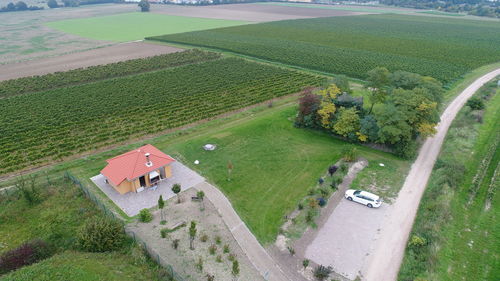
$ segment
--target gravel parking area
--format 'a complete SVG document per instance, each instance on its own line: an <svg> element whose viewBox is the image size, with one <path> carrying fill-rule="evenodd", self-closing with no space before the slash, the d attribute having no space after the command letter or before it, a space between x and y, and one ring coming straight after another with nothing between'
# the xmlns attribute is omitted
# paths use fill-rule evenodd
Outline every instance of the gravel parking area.
<svg viewBox="0 0 500 281"><path fill-rule="evenodd" d="M112 201L130 217L137 215L141 209L147 208L151 208L157 205L159 196L162 195L164 200L166 200L175 196L171 189L172 185L176 183L182 184L181 185L182 192L206 180L201 176L184 165L178 162L171 163L172 171L172 177L161 181L157 189L153 190L147 189L142 192L138 193L131 192L121 195L112 187L104 182L104 176L100 175L90 178Z"/></svg>
<svg viewBox="0 0 500 281"><path fill-rule="evenodd" d="M332 266L335 272L349 279L354 280L359 273L366 258L370 253L374 242L377 238L380 231L380 227L385 216L389 214L391 209L390 205L383 203L381 207L377 209L371 209L361 204L342 199L312 242L307 248L305 252L305 257L318 264L328 266Z"/></svg>

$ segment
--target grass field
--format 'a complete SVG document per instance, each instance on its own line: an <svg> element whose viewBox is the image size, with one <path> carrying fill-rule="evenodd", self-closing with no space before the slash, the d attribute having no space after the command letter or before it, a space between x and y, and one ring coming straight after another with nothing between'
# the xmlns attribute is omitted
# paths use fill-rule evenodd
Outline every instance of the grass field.
<svg viewBox="0 0 500 281"><path fill-rule="evenodd" d="M0 174L60 159L72 155L170 129L278 97L298 92L308 85L319 85L324 78L234 58L227 58L208 62L183 66L80 85L0 99L0 122L5 125L0 128Z"/></svg>
<svg viewBox="0 0 500 281"><path fill-rule="evenodd" d="M0 276L0 280L19 281L35 280L39 281L74 280L78 281L105 280L156 280L156 268L142 256L142 262L140 251L136 252L135 248L131 245L123 248L119 251L101 254L95 253L87 253L76 251L76 237L80 227L89 219L104 216L96 206L82 194L76 186L60 179L51 176L48 181L46 177L37 177L38 181L36 185L40 191L42 202L30 206L25 199L10 191L8 197L4 192L0 192L0 254L16 247L27 241L34 239L41 239L54 246L57 254L37 264L25 267L6 275Z"/></svg>
<svg viewBox="0 0 500 281"><path fill-rule="evenodd" d="M500 275L499 264L500 241L498 219L500 212L500 197L498 196L500 151L498 147L500 140L498 125L500 121L500 91L494 86L489 89L498 93L488 102L482 125L476 121L477 112L473 112L467 107L463 108L451 126L418 211L412 234L424 238L426 242L420 246L408 246L399 276L399 281L413 280L418 277L428 280L493 280ZM475 95L481 96L482 92Z"/></svg>
<svg viewBox="0 0 500 281"><path fill-rule="evenodd" d="M128 41L140 40L146 37L164 34L170 34L216 28L247 24L247 22L241 21L199 18L135 12L108 16L65 20L46 23L47 26L64 32L92 39L123 42Z"/></svg>
<svg viewBox="0 0 500 281"><path fill-rule="evenodd" d="M76 281L99 281L103 280L116 281L157 280L159 279L145 268L137 266L137 261L131 257L118 253L84 253L71 251L66 251L34 265L28 266L9 274L0 279L7 281L65 281L69 280Z"/></svg>
<svg viewBox="0 0 500 281"><path fill-rule="evenodd" d="M476 21L466 21L448 18L396 15L367 15L354 16L290 20L217 29L153 37L149 39L218 49L324 72L345 74L354 78L364 78L367 71L379 66L387 67L391 71L404 70L434 77L446 83L453 82L468 72L483 65L500 61L500 55L498 51L500 27L496 22Z"/></svg>

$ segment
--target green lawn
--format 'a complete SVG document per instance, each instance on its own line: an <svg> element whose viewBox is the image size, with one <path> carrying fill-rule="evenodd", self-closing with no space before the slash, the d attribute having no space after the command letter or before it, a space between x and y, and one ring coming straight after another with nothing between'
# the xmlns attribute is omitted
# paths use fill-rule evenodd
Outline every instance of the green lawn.
<svg viewBox="0 0 500 281"><path fill-rule="evenodd" d="M46 25L52 28L68 33L92 39L123 42L126 41L140 40L146 37L165 34L170 34L203 30L222 27L226 27L247 24L248 22L241 21L199 18L135 12L137 13L129 13L99 17L86 18L65 20L47 23Z"/></svg>
<svg viewBox="0 0 500 281"><path fill-rule="evenodd" d="M282 217L292 211L298 203L316 183L317 179L325 173L328 166L334 164L341 156L341 150L347 144L323 133L293 127L293 121L296 111L295 105L288 105L270 110L229 128L215 129L206 134L171 144L158 144L160 148L177 157L197 170L223 190L239 214L261 242L268 243L274 240L283 221ZM359 146L360 155L376 163L382 162L388 164L386 170L398 171L399 167L408 168L408 163L388 154ZM201 146L206 143L213 143L219 146L217 150L210 152L202 151ZM395 178L399 182L404 173L397 173L387 176ZM234 167L229 178L227 167L229 161ZM377 165L365 172L374 174ZM194 160L200 160L199 166L192 165ZM359 183L357 187L364 187Z"/></svg>
<svg viewBox="0 0 500 281"><path fill-rule="evenodd" d="M132 257L117 252L107 253L84 253L71 251L67 251L33 265L22 268L1 278L2 281L64 281L68 280L77 281L101 281L101 280L114 281L156 280L157 279L147 267L141 267L137 265L137 261Z"/></svg>
<svg viewBox="0 0 500 281"><path fill-rule="evenodd" d="M395 7L391 9L384 9L384 7L377 7L355 6L356 5L348 6L343 6L339 7L334 5L329 5L307 4L290 3L274 2L269 2L265 3L260 3L258 4L265 5L287 6L292 7L308 8L319 9L329 9L334 10L351 11L356 12L379 13L408 13L408 11L403 10L399 10Z"/></svg>

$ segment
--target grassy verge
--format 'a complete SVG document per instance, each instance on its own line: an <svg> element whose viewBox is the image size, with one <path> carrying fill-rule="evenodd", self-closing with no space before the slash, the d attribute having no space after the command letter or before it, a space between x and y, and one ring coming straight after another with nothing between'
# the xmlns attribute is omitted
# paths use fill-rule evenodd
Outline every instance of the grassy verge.
<svg viewBox="0 0 500 281"><path fill-rule="evenodd" d="M498 125L500 121L500 96L494 85L490 90L483 87L477 95L481 96L489 90L497 93L487 104L486 112L482 118L483 123L479 123L481 112L471 111L469 107L464 107L460 112L450 128L421 203L399 275L399 280L413 280L418 277L427 280L494 280L500 273L498 265L499 259L497 254L500 250L500 240L497 219L500 209L498 193L493 192L498 183L498 179L495 180L494 175L498 176L498 165L500 158Z"/></svg>

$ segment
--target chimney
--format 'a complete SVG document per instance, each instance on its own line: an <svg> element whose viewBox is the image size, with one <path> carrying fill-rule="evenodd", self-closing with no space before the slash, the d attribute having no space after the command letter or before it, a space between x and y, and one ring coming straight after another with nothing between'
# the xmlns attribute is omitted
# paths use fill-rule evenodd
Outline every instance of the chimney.
<svg viewBox="0 0 500 281"><path fill-rule="evenodd" d="M150 158L150 153L145 153L146 161L146 166L151 167L152 165L152 161L151 163L149 156Z"/></svg>

